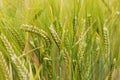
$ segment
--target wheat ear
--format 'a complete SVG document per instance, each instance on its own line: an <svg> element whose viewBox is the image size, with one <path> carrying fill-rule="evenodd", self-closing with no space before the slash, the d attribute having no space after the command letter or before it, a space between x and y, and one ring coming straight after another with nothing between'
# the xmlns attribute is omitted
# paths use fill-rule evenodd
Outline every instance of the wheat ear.
<svg viewBox="0 0 120 80"><path fill-rule="evenodd" d="M53 27L52 24L49 28L52 36L55 42L59 49L60 49L61 40L60 39L57 33Z"/></svg>
<svg viewBox="0 0 120 80"><path fill-rule="evenodd" d="M108 68L108 75L109 73L110 74L111 68L111 60L110 47L109 34L109 32L106 26L103 27L103 31L104 43L105 51L105 55L107 55ZM110 76L110 75L109 75L109 76Z"/></svg>
<svg viewBox="0 0 120 80"><path fill-rule="evenodd" d="M5 78L5 80L11 80L10 76L9 73L10 75L9 70L7 64L3 55L1 51L0 53L0 68L2 73L3 71L3 74L2 74Z"/></svg>
<svg viewBox="0 0 120 80"><path fill-rule="evenodd" d="M36 27L31 25L23 24L21 25L21 29L25 30L25 31L34 33L41 36L42 37L43 37L48 44L51 45L51 41L48 35L44 30L40 29L39 29Z"/></svg>
<svg viewBox="0 0 120 80"><path fill-rule="evenodd" d="M27 69L26 69L24 65L23 67L21 60L18 58L17 57L11 45L4 34L3 35L2 32L0 37L4 44L6 48L9 53L10 54L8 54L10 58L8 58L12 61L10 62L15 66L12 66L16 68L15 69L18 75L20 80L28 80Z"/></svg>
<svg viewBox="0 0 120 80"><path fill-rule="evenodd" d="M25 46L23 41L21 37L17 31L15 30L17 29L12 28L14 29L9 29L13 36L14 38L15 36L15 40L16 39L18 44L19 44L22 49L25 47L23 46Z"/></svg>

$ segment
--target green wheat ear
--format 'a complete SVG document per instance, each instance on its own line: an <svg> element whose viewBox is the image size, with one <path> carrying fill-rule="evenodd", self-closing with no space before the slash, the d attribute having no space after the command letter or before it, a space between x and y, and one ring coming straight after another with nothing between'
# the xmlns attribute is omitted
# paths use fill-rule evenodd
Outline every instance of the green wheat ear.
<svg viewBox="0 0 120 80"><path fill-rule="evenodd" d="M18 41L17 42L22 49L24 49L24 45L25 46L23 41L21 37L15 28L11 29L9 27L10 32L12 33L13 37L16 37L14 38Z"/></svg>
<svg viewBox="0 0 120 80"><path fill-rule="evenodd" d="M46 57L45 59L44 57L44 60L46 64L47 68L46 71L47 69L48 79L51 80L53 79L53 73L52 75L53 71L52 66L53 62L52 59L50 59Z"/></svg>
<svg viewBox="0 0 120 80"><path fill-rule="evenodd" d="M2 33L1 33L0 37L5 46L7 50L10 54L8 55L10 55L14 53L14 51L11 45L4 34Z"/></svg>
<svg viewBox="0 0 120 80"><path fill-rule="evenodd" d="M66 65L69 65L69 60L70 56L66 48L63 49L63 54L64 60Z"/></svg>
<svg viewBox="0 0 120 80"><path fill-rule="evenodd" d="M25 30L25 31L33 33L38 35L44 38L45 40L48 44L49 45L51 45L51 41L48 35L44 30L40 29L39 29L36 27L31 25L23 24L21 25L21 29Z"/></svg>
<svg viewBox="0 0 120 80"><path fill-rule="evenodd" d="M22 64L21 60L17 57L11 45L4 34L2 34L2 32L0 37L6 48L9 53L8 56L9 54L9 59L11 60L11 64L12 62L14 69L15 67L16 72L19 77L20 80L28 80L27 70L25 66L23 65Z"/></svg>
<svg viewBox="0 0 120 80"><path fill-rule="evenodd" d="M1 51L0 54L0 71L4 74L0 74L0 76L3 76L5 80L11 80L11 79L8 67L4 57Z"/></svg>
<svg viewBox="0 0 120 80"><path fill-rule="evenodd" d="M26 70L25 64L24 66L23 64L19 58L14 54L11 56L11 58L13 65L14 69L15 67L16 72L18 75L20 80L29 80L27 68Z"/></svg>
<svg viewBox="0 0 120 80"><path fill-rule="evenodd" d="M109 34L109 32L106 26L103 27L103 31L104 43L105 51L105 55L107 55L107 59L108 67L108 72L110 78L111 74L110 75L111 68L111 60L110 47Z"/></svg>
<svg viewBox="0 0 120 80"><path fill-rule="evenodd" d="M110 48L109 50L110 44L109 37L109 33L107 27L103 27L104 40L105 48L106 53L110 53Z"/></svg>
<svg viewBox="0 0 120 80"><path fill-rule="evenodd" d="M92 23L92 16L93 15L89 14L87 16L87 22L86 20L87 26L88 28Z"/></svg>
<svg viewBox="0 0 120 80"><path fill-rule="evenodd" d="M60 49L61 40L60 39L56 31L55 30L52 25L49 27L49 28L52 36L58 48Z"/></svg>

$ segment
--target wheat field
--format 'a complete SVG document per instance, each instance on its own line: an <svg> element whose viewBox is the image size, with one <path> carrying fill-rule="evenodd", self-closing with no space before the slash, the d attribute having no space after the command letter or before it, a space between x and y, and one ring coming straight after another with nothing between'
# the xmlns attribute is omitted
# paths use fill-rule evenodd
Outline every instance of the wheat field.
<svg viewBox="0 0 120 80"><path fill-rule="evenodd" d="M0 0L0 80L120 80L120 0Z"/></svg>

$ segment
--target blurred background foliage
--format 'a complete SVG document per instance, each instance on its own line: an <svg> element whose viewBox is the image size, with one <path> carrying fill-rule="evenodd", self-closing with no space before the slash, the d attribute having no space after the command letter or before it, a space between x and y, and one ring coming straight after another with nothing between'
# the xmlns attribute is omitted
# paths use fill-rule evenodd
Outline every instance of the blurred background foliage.
<svg viewBox="0 0 120 80"><path fill-rule="evenodd" d="M15 80L120 80L120 70L120 0L0 0L0 33L1 37L0 42L0 71L1 69L0 76L0 80L10 80L8 79ZM7 66L9 75L10 73L10 78L6 77L7 76ZM6 65L3 65L2 61L6 63ZM12 57L15 53L16 57ZM50 39L50 46L48 43ZM11 51L15 51L12 54ZM5 66L6 70L3 70ZM22 29L20 28L22 24Z"/></svg>

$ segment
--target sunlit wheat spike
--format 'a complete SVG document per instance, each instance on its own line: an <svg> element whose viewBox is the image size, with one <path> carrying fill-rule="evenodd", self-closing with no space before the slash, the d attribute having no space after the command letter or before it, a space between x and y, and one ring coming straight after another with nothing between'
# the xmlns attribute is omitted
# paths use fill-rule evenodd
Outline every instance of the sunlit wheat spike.
<svg viewBox="0 0 120 80"><path fill-rule="evenodd" d="M17 57L14 53L11 57L12 62L14 66L12 67L14 67L16 71L18 76L19 76L19 80L29 80L28 77L28 73L26 68L18 57Z"/></svg>
<svg viewBox="0 0 120 80"><path fill-rule="evenodd" d="M2 32L0 37L5 46L7 50L10 54L10 55L14 53L14 51L11 45L4 34Z"/></svg>
<svg viewBox="0 0 120 80"><path fill-rule="evenodd" d="M3 73L2 75L5 77L5 80L11 80L9 70L7 64L3 55L1 51L0 54L0 68Z"/></svg>
<svg viewBox="0 0 120 80"><path fill-rule="evenodd" d="M47 44L48 42L50 46L51 45L51 41L48 35L45 31L41 29L40 32L41 36L47 41Z"/></svg>
<svg viewBox="0 0 120 80"><path fill-rule="evenodd" d="M39 35L39 28L38 30L35 26L24 24L22 24L20 28L26 31L34 33Z"/></svg>
<svg viewBox="0 0 120 80"><path fill-rule="evenodd" d="M55 42L59 49L60 49L61 40L60 39L57 33L53 27L52 24L49 28L52 36Z"/></svg>
<svg viewBox="0 0 120 80"><path fill-rule="evenodd" d="M51 41L48 35L44 30L40 29L39 29L36 27L31 25L23 24L21 25L21 29L22 29L26 31L34 33L41 36L42 37L46 40L49 45L51 44Z"/></svg>
<svg viewBox="0 0 120 80"><path fill-rule="evenodd" d="M26 75L28 75L23 72L25 72L22 65L22 61L21 63L20 61L15 54L15 53L12 47L4 34L2 34L2 32L0 37L4 44L6 48L9 53L10 59L12 63L12 65L13 63L15 67L20 78L20 80L27 80L29 79L26 79Z"/></svg>

